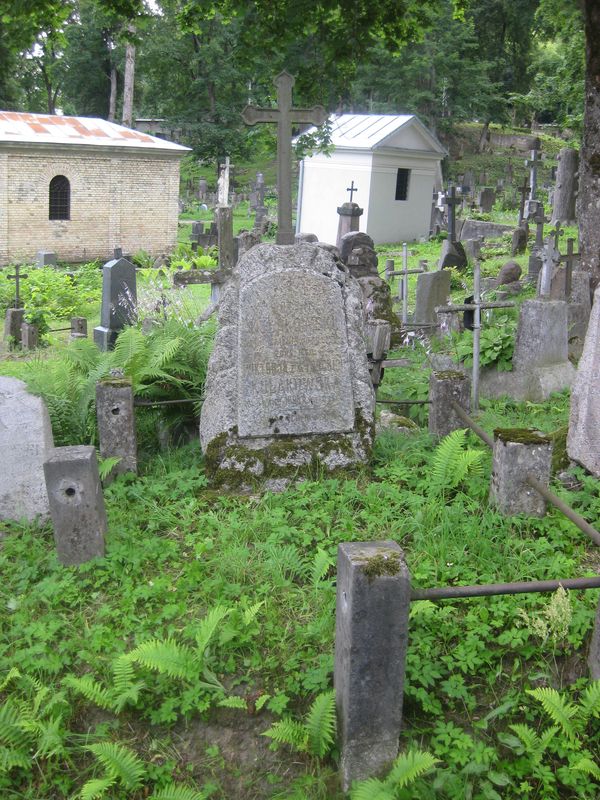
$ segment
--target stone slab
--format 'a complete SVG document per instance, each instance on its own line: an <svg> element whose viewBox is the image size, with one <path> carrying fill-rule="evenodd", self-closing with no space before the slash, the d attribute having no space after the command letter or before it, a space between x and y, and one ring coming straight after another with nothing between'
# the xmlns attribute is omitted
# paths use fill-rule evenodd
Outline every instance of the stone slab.
<svg viewBox="0 0 600 800"><path fill-rule="evenodd" d="M53 439L49 415L43 400L28 393L24 382L11 377L0 377L0 495L0 520L25 520L32 521L38 517L45 520L50 513L43 471L43 464L53 447Z"/></svg>
<svg viewBox="0 0 600 800"><path fill-rule="evenodd" d="M513 370L527 370L531 368L563 363L568 361L568 313L567 302L540 298L525 301L521 304L513 358Z"/></svg>
<svg viewBox="0 0 600 800"><path fill-rule="evenodd" d="M434 272L422 273L417 276L415 307L414 318L414 324L437 324L438 318L434 308L447 304L450 293L451 275L447 270L439 270Z"/></svg>
<svg viewBox="0 0 600 800"><path fill-rule="evenodd" d="M509 397L516 400L527 400L533 402L541 402L548 399L551 394L570 388L574 381L576 372L575 367L568 361L561 364L557 364L546 367L531 368L527 370L503 372L494 369L486 368L482 369L480 375L480 392L481 396L490 398Z"/></svg>
<svg viewBox="0 0 600 800"><path fill-rule="evenodd" d="M457 229L460 227L457 234L460 240L467 239L481 238L490 239L500 238L505 234L513 230L512 226L475 220L466 220L460 226L457 222Z"/></svg>

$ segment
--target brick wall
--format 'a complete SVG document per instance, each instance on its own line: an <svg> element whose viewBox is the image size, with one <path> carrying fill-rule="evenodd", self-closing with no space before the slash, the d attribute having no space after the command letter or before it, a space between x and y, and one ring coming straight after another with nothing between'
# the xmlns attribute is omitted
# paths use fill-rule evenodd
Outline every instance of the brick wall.
<svg viewBox="0 0 600 800"><path fill-rule="evenodd" d="M15 262L32 262L38 250L54 250L61 261L85 261L112 257L113 247L122 246L124 254L143 250L153 255L171 251L176 242L179 186L179 158L147 154L122 153L116 152L59 154L28 152L24 150L0 153L0 265ZM49 184L54 175L64 175L70 182L70 220L49 220Z"/></svg>

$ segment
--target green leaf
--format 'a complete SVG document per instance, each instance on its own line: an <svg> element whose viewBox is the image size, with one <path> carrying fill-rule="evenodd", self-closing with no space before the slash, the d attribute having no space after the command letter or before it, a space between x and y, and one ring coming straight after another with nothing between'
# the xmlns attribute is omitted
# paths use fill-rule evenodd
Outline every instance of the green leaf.
<svg viewBox="0 0 600 800"><path fill-rule="evenodd" d="M322 758L331 748L335 739L336 727L335 696L335 692L332 690L318 695L311 707L307 717L306 726L308 737L308 753Z"/></svg>
<svg viewBox="0 0 600 800"><path fill-rule="evenodd" d="M577 707L565 700L555 689L548 687L541 687L533 690L527 690L527 693L539 701L546 712L556 724L560 726L563 731L571 741L577 740L576 733L570 720L577 714Z"/></svg>
<svg viewBox="0 0 600 800"><path fill-rule="evenodd" d="M169 638L165 640L155 639L143 643L127 654L128 658L160 673L166 674L172 677L177 677L191 680L197 676L198 670L194 662L194 654L190 648Z"/></svg>
<svg viewBox="0 0 600 800"><path fill-rule="evenodd" d="M219 706L230 708L235 708L240 709L247 710L247 704L244 698L237 696L232 696L221 699L218 703Z"/></svg>
<svg viewBox="0 0 600 800"><path fill-rule="evenodd" d="M155 792L150 796L149 800L206 800L206 796L204 792L199 792L195 789L190 788L180 784L172 784Z"/></svg>
<svg viewBox="0 0 600 800"><path fill-rule="evenodd" d="M404 788L419 777L433 768L439 761L429 752L417 750L412 750L405 754L400 754L395 761L391 771L385 780L385 785L396 788Z"/></svg>
<svg viewBox="0 0 600 800"><path fill-rule="evenodd" d="M106 770L107 776L113 780L118 780L128 789L136 789L140 787L145 773L145 765L133 751L121 745L110 742L101 742L96 744L87 745L86 749L93 753Z"/></svg>
<svg viewBox="0 0 600 800"><path fill-rule="evenodd" d="M222 620L230 614L230 609L223 606L215 606L204 618L201 622L199 629L196 635L196 642L201 659L202 658L210 642Z"/></svg>
<svg viewBox="0 0 600 800"><path fill-rule="evenodd" d="M87 782L82 788L79 794L80 800L97 800L98 798L102 798L109 788L114 785L116 779L108 778L101 778L99 779L93 779Z"/></svg>
<svg viewBox="0 0 600 800"><path fill-rule="evenodd" d="M394 800L394 794L388 789L384 783L377 779L373 778L356 783L351 790L351 800Z"/></svg>

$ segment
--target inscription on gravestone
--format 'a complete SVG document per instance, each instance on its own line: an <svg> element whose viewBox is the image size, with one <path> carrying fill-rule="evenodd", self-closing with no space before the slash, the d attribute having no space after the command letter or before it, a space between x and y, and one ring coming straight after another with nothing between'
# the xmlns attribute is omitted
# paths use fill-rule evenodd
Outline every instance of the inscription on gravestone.
<svg viewBox="0 0 600 800"><path fill-rule="evenodd" d="M341 287L324 276L298 271L285 273L256 279L241 289L239 333L240 337L238 427L240 436L340 432L353 429L354 410ZM261 306L264 310L260 317L248 309L254 310Z"/></svg>

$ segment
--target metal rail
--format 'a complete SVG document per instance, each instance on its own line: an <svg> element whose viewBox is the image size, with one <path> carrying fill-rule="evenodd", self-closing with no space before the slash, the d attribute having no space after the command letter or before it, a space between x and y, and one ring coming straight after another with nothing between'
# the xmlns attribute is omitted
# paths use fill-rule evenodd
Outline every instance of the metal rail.
<svg viewBox="0 0 600 800"><path fill-rule="evenodd" d="M481 427L477 425L460 405L455 400L449 399L453 409L457 414L474 433L491 448L493 448L493 440Z"/></svg>
<svg viewBox="0 0 600 800"><path fill-rule="evenodd" d="M149 401L134 399L134 406L144 407L157 406L178 404L193 403L201 402L201 398L187 398L183 399L168 400L158 401Z"/></svg>
<svg viewBox="0 0 600 800"><path fill-rule="evenodd" d="M512 595L522 593L554 592L560 587L571 590L580 590L596 588L600 588L600 576L595 577L567 579L561 580L533 581L465 586L454 586L426 589L411 589L411 601L420 600L434 600L468 598L501 595Z"/></svg>
<svg viewBox="0 0 600 800"><path fill-rule="evenodd" d="M433 401L427 400L382 400L376 399L376 404L401 405L418 405L429 404Z"/></svg>

